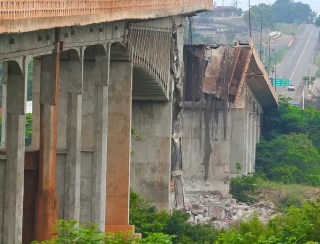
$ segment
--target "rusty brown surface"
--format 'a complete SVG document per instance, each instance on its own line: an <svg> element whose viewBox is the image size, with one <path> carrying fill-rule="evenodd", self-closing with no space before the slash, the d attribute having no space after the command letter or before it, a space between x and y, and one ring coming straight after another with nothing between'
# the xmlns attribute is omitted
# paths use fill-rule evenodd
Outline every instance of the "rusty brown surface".
<svg viewBox="0 0 320 244"><path fill-rule="evenodd" d="M22 32L59 27L77 25L86 25L96 23L115 21L129 19L144 19L161 18L176 15L187 14L207 10L212 10L214 3L210 0L164 0L160 1L156 0L116 0L118 1L110 0L0 0L0 33L13 32Z"/></svg>
<svg viewBox="0 0 320 244"><path fill-rule="evenodd" d="M264 107L277 106L278 98L274 88L272 86L267 73L262 62L253 46L248 44L238 44L234 46L227 46L215 47L208 45L186 45L184 54L185 70L185 87L184 96L185 105L190 106L190 101L193 108L198 105L194 102L201 101L201 98L205 98L204 94L212 96L223 101L233 103L236 109L243 105L241 102L241 94L245 83L256 96L260 104Z"/></svg>
<svg viewBox="0 0 320 244"><path fill-rule="evenodd" d="M251 48L247 48L243 47L240 49L240 53L238 59L236 63L235 69L231 78L231 80L229 88L229 101L233 103L234 103L236 99L239 95L242 87L246 78L247 73L252 54Z"/></svg>
<svg viewBox="0 0 320 244"><path fill-rule="evenodd" d="M200 90L205 72L206 64L205 57L205 45L184 45L184 65L185 69L184 86L184 101L199 101L201 96L201 92Z"/></svg>
<svg viewBox="0 0 320 244"><path fill-rule="evenodd" d="M210 5L213 1L203 0L178 0L174 1L170 0L164 0L160 1L156 0L116 0L118 1L110 0L2 0L0 3L0 19L14 19L25 18L48 17L55 17L90 15L102 14L118 12L131 13L135 12L152 10L165 11L174 8L181 8L189 6L205 4Z"/></svg>
<svg viewBox="0 0 320 244"><path fill-rule="evenodd" d="M51 104L40 104L40 137L39 176L38 193L36 201L35 226L35 240L40 241L47 240L53 237L54 229L58 215L58 199L55 194L56 182L56 159L57 137L58 107L59 90L60 68L60 51L59 32L57 29L55 34L56 38L55 42L56 44L54 55L55 55L55 89L54 100ZM50 118L45 117L44 109L48 109L48 105L50 106ZM51 128L47 128L49 124Z"/></svg>
<svg viewBox="0 0 320 244"><path fill-rule="evenodd" d="M23 244L27 244L31 243L34 239L34 232L35 210L35 202L37 193L38 179L39 154L39 151L34 151L30 152L25 152L25 159L24 182L24 188L23 211L23 229L22 227L23 237L22 235Z"/></svg>

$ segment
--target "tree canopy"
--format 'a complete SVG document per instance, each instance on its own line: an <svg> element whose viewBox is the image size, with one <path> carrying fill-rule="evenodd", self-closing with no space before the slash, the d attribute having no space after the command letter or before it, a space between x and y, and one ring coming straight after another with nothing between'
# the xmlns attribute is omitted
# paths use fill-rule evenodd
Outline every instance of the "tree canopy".
<svg viewBox="0 0 320 244"><path fill-rule="evenodd" d="M317 16L317 14L311 9L310 5L300 2L295 2L291 0L277 0L274 4L270 5L265 4L261 4L251 7L251 19L253 28L258 28L260 21L260 15L256 8L260 11L262 15L263 25L264 28L272 28L275 23L313 23ZM244 20L248 23L248 11L246 11L243 16ZM318 16L318 23L320 26L320 19Z"/></svg>
<svg viewBox="0 0 320 244"><path fill-rule="evenodd" d="M256 163L257 171L265 174L268 179L279 181L286 183L301 183L313 185L320 185L320 112L314 107L310 107L303 109L289 104L287 99L281 97L278 109L273 109L265 112L264 119L263 134L263 138L257 146Z"/></svg>

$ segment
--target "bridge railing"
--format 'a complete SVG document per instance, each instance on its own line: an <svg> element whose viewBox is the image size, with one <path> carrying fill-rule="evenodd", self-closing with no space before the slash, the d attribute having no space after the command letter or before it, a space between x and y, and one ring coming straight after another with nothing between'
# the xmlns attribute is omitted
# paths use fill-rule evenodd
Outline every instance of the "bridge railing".
<svg viewBox="0 0 320 244"><path fill-rule="evenodd" d="M123 18L130 18L130 13L134 12L138 13L142 11L160 11L159 15L169 9L181 9L193 7L198 8L196 7L211 6L212 4L212 0L0 0L0 19L22 19L29 18L52 17L62 17L82 15L97 15L102 14L123 13L128 15Z"/></svg>

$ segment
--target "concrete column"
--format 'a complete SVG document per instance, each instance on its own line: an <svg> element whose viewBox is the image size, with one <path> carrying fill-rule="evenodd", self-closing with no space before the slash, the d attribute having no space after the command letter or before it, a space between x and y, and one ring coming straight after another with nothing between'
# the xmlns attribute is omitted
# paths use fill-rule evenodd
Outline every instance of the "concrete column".
<svg viewBox="0 0 320 244"><path fill-rule="evenodd" d="M31 146L34 148L39 148L40 144L40 84L41 64L41 60L38 58L34 58L33 61L33 71L32 92L32 139Z"/></svg>
<svg viewBox="0 0 320 244"><path fill-rule="evenodd" d="M108 139L107 162L107 185L106 208L106 231L115 232L120 231L133 230L133 226L129 226L129 193L130 186L129 182L130 174L130 151L131 129L131 114L132 92L132 62L122 61L110 62L110 83L109 88Z"/></svg>
<svg viewBox="0 0 320 244"><path fill-rule="evenodd" d="M110 60L109 55L109 50L107 50L107 55L104 57L96 56L96 74L95 93L94 116L94 129L95 147L93 157L93 186L92 209L92 221L97 224L100 231L105 231L106 201L106 185L107 163L107 150L108 128L108 95L109 73Z"/></svg>
<svg viewBox="0 0 320 244"><path fill-rule="evenodd" d="M250 156L249 158L250 152L249 154L250 142L250 114L247 110L246 113L245 128L245 146L244 151L246 156L245 157L245 175L247 175L249 171L249 164Z"/></svg>
<svg viewBox="0 0 320 244"><path fill-rule="evenodd" d="M248 122L248 135L247 133L248 138L247 157L247 173L251 173L252 165L253 142L253 117L251 111L249 114L249 118L247 124Z"/></svg>
<svg viewBox="0 0 320 244"><path fill-rule="evenodd" d="M35 226L35 239L39 241L50 239L53 233L53 229L57 219L58 213L58 200L55 192L56 184L55 180L56 168L56 158L57 136L58 107L59 87L60 61L59 54L55 54L42 56L41 63L41 73L40 96L40 143L39 166L39 184L38 193L36 201Z"/></svg>
<svg viewBox="0 0 320 244"><path fill-rule="evenodd" d="M68 98L67 105L67 152L65 174L64 210L64 218L70 220L75 220L80 221L80 189L81 167L81 137L82 105L83 64L82 59L73 61L61 61L61 82L65 82L67 85L67 94Z"/></svg>
<svg viewBox="0 0 320 244"><path fill-rule="evenodd" d="M240 162L242 165L242 170L238 173L241 174L246 174L246 139L247 141L246 132L246 116L247 116L245 111L243 108L237 109L238 108L233 108L232 119L231 152L231 173L236 176L238 172L237 172L236 168L235 163Z"/></svg>
<svg viewBox="0 0 320 244"><path fill-rule="evenodd" d="M253 121L253 128L252 126L253 134L253 141L252 158L252 165L251 172L253 173L255 170L255 166L256 152L257 136L257 125L256 116L254 116Z"/></svg>
<svg viewBox="0 0 320 244"><path fill-rule="evenodd" d="M132 116L132 127L136 130L136 135L133 135L132 141L131 172L131 185L133 189L148 199L152 199L153 202L158 209L169 209L169 189L171 170L171 146L172 124L172 102L170 101L159 102L151 101L133 101Z"/></svg>
<svg viewBox="0 0 320 244"><path fill-rule="evenodd" d="M26 61L23 61L23 70L20 69L19 64L13 61L8 61L8 67L7 100L7 130L6 151L7 159L6 163L5 180L4 219L3 243L12 244L22 243L22 229L23 207L24 175L25 136L25 115L26 73L27 68Z"/></svg>
<svg viewBox="0 0 320 244"><path fill-rule="evenodd" d="M2 97L2 118L1 137L1 147L5 147L6 140L6 136L7 112L7 89L8 71L8 65L5 61L3 64L3 78Z"/></svg>

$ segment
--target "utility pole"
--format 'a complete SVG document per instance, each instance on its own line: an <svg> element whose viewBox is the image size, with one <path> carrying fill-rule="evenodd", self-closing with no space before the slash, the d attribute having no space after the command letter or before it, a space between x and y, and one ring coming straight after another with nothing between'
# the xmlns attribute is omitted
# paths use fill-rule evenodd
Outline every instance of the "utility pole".
<svg viewBox="0 0 320 244"><path fill-rule="evenodd" d="M249 21L249 36L251 41L251 13L250 8L251 8L250 4L250 0L248 0L249 2L248 1L249 5L249 11L248 9L249 13L248 11Z"/></svg>
<svg viewBox="0 0 320 244"><path fill-rule="evenodd" d="M189 23L188 38L188 44L192 45L193 42L192 37L192 17L190 16L188 17Z"/></svg>
<svg viewBox="0 0 320 244"><path fill-rule="evenodd" d="M260 59L263 57L261 57L262 55L262 33L263 23L262 14L261 12L257 7L253 6L251 7L253 8L258 11L258 12L260 15L260 44L259 49Z"/></svg>
<svg viewBox="0 0 320 244"><path fill-rule="evenodd" d="M222 17L224 17L224 0L222 0Z"/></svg>
<svg viewBox="0 0 320 244"><path fill-rule="evenodd" d="M302 96L302 109L306 108L305 107L305 86L303 87Z"/></svg>

